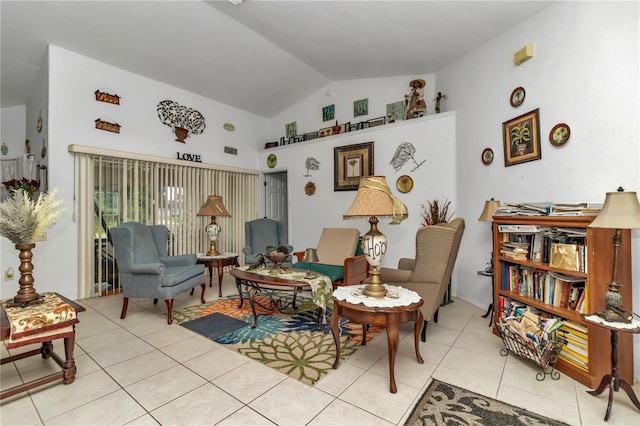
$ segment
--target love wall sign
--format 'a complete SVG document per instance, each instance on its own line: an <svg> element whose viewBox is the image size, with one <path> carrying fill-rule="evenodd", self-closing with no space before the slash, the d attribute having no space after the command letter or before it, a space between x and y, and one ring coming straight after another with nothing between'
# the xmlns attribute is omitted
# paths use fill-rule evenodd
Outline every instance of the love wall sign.
<svg viewBox="0 0 640 426"><path fill-rule="evenodd" d="M200 155L196 154L183 153L177 152L177 159L182 160L188 161L201 163L202 162L201 157Z"/></svg>

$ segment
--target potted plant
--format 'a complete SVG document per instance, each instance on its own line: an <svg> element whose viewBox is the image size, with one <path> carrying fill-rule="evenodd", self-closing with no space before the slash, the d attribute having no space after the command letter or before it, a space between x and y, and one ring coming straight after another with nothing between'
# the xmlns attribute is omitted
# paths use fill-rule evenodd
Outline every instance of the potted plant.
<svg viewBox="0 0 640 426"><path fill-rule="evenodd" d="M450 201L446 200L441 206L438 199L434 199L433 201L427 201L428 207L423 204L421 205L422 213L421 213L424 220L423 226L434 225L438 223L445 223L450 220L454 213L449 214Z"/></svg>

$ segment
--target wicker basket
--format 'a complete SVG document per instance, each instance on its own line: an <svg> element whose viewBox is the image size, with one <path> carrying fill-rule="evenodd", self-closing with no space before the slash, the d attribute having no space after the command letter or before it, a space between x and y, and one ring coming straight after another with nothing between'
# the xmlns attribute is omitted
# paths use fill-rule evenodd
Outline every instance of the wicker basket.
<svg viewBox="0 0 640 426"><path fill-rule="evenodd" d="M564 339L560 339L555 331L548 334L545 338L541 329L534 337L537 341L531 338L524 336L517 330L519 318L515 317L510 317L505 319L501 318L496 325L504 344L504 348L500 350L501 355L505 356L510 352L520 357L533 361L542 371L537 373L536 378L539 381L544 380L548 374L554 380L558 380L560 375L555 369L555 365L558 359L558 355L565 343Z"/></svg>

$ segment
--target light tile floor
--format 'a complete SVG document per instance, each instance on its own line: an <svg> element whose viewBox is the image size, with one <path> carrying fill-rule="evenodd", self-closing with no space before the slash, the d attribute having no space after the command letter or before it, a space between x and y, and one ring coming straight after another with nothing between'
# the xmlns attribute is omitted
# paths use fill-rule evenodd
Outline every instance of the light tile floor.
<svg viewBox="0 0 640 426"><path fill-rule="evenodd" d="M532 364L511 355L504 357L499 354L501 340L492 334L482 310L459 299L441 309L439 324L429 323L426 342L419 345L425 364L416 363L411 325L403 324L395 369L398 393L390 394L385 333L364 347L312 388L179 326L166 324L164 302L153 305L152 300L136 299L131 301L127 318L120 321L121 295L81 300L87 311L79 314L75 354L78 372L74 384L66 386L58 382L3 400L0 406L0 423L4 425L295 425L391 425L404 423L416 402L433 377L574 425L640 425L640 414L622 391L615 394L612 415L606 424L603 419L607 403L606 393L596 398L586 393L588 389L564 375L557 381L548 378L539 383L535 377L537 370ZM53 361L35 356L1 366L1 385L3 389L54 371L58 368ZM184 292L175 302L174 309L199 304L198 291L193 297ZM222 288L225 295L237 293L232 278L225 274ZM207 288L207 300L216 298L215 289ZM3 358L9 355L3 343L1 349ZM640 396L640 384L633 387Z"/></svg>

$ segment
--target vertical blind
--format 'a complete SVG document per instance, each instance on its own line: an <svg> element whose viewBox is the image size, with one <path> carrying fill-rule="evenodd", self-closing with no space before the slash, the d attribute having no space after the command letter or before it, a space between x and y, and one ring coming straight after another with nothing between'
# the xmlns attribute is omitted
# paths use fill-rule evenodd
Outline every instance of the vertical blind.
<svg viewBox="0 0 640 426"><path fill-rule="evenodd" d="M256 192L258 172L254 170L231 168L180 161L75 145L71 145L68 150L75 154L77 209L74 215L78 223L79 271L78 297L82 299L121 291L112 249L108 239L108 229L128 221L166 225L170 231L169 254L202 253L207 250L209 242L204 229L212 218L197 216L198 211L209 195L220 195L231 217L215 218L223 229L217 241L218 251L238 253L240 264L244 263L242 248L245 242L244 223L256 218Z"/></svg>

